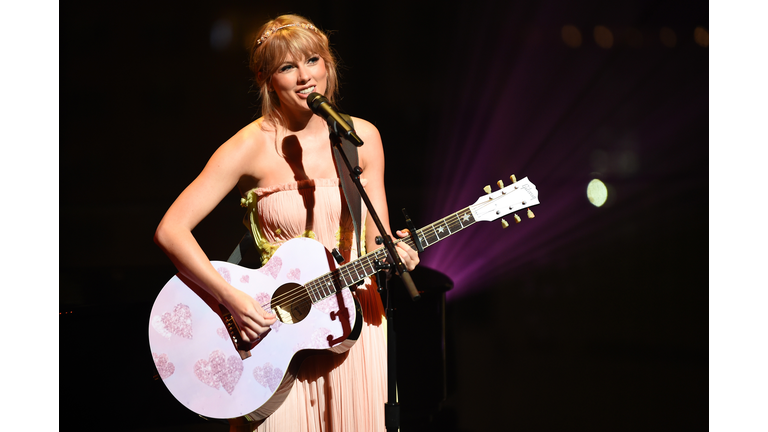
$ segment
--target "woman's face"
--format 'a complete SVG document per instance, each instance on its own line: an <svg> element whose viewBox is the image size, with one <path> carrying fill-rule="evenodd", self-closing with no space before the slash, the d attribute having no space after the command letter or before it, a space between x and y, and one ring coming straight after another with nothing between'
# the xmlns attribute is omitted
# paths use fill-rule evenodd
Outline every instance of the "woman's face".
<svg viewBox="0 0 768 432"><path fill-rule="evenodd" d="M314 54L308 57L296 60L289 55L281 64L273 75L271 81L271 85L280 101L280 106L287 109L309 110L306 100L313 91L324 95L327 85L327 73L324 61L319 55Z"/></svg>

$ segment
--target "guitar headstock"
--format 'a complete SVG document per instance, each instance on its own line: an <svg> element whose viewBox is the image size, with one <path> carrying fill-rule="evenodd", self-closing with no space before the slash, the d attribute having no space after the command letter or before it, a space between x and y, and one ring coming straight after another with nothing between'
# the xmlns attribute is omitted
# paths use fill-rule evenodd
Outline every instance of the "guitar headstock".
<svg viewBox="0 0 768 432"><path fill-rule="evenodd" d="M497 182L500 189L491 193L490 186L484 187L487 195L479 197L475 204L469 207L476 221L492 221L521 210L528 208L527 217L531 218L535 217L529 208L538 204L538 192L535 185L529 181L527 177L517 181L514 175L510 177L513 183L505 187L501 181ZM505 229L509 224L502 218L502 225ZM515 214L514 217L516 222L520 222L521 218Z"/></svg>

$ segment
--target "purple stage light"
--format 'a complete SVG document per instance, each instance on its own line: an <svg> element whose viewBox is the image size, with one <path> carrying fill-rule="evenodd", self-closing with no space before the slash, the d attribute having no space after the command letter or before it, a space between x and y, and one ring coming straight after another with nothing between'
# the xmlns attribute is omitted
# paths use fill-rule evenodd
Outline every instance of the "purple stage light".
<svg viewBox="0 0 768 432"><path fill-rule="evenodd" d="M707 145L708 79L707 73L708 51L691 42L672 51L659 40L638 45L636 39L623 42L616 32L610 49L602 48L591 38L592 28L583 27L584 42L576 49L561 40L562 18L541 12L525 32L515 27L514 19L505 27L481 26L461 38L472 54L442 120L434 147L430 178L437 178L443 193L430 192L426 199L427 216L431 221L464 208L484 194L482 187L501 179L508 184L509 174L529 178L538 188L541 205L532 209L537 217L529 221L522 211L523 222L502 230L500 222L480 223L427 251L422 258L424 264L452 277L455 287L447 296L453 300L480 290L484 286L525 271L525 267L555 254L568 255L565 249L591 238L614 235L603 227L609 221L626 224L639 208L670 204L683 212L688 192L704 186ZM586 187L593 178L600 178L613 194L606 205L598 209L587 200Z"/></svg>

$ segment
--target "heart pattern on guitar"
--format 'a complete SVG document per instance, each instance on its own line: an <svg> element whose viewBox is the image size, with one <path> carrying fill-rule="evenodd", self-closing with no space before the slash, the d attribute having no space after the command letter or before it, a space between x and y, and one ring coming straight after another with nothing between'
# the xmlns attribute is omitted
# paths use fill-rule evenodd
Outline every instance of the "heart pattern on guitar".
<svg viewBox="0 0 768 432"><path fill-rule="evenodd" d="M319 328L311 334L308 338L301 342L297 344L293 347L294 351L299 351L305 349L327 349L329 346L329 340L332 340L333 338L332 332L328 329L324 328Z"/></svg>
<svg viewBox="0 0 768 432"><path fill-rule="evenodd" d="M218 390L221 386L231 395L243 372L243 366L242 359L237 356L232 355L227 358L223 352L219 350L214 350L209 356L208 360L204 359L198 360L194 366L194 372L197 378L203 383Z"/></svg>
<svg viewBox="0 0 768 432"><path fill-rule="evenodd" d="M286 278L289 280L295 281L299 281L301 276L301 272L299 268L296 268L291 270L286 274Z"/></svg>
<svg viewBox="0 0 768 432"><path fill-rule="evenodd" d="M273 393L281 381L283 374L283 372L278 368L273 367L271 363L267 362L262 366L255 367L253 371L253 375L256 381L264 387L268 387Z"/></svg>
<svg viewBox="0 0 768 432"><path fill-rule="evenodd" d="M156 368L161 378L165 379L171 376L175 372L175 368L174 364L168 361L167 354L163 354L159 355L155 353L152 353Z"/></svg>
<svg viewBox="0 0 768 432"><path fill-rule="evenodd" d="M278 256L273 256L267 263L267 264L257 270L258 272L269 275L274 279L276 279L281 269L282 265L282 259Z"/></svg>
<svg viewBox="0 0 768 432"><path fill-rule="evenodd" d="M166 312L160 316L154 316L151 323L153 328L164 337L169 340L172 335L176 335L188 339L192 339L192 317L190 309L187 305L179 303L174 307L173 312Z"/></svg>
<svg viewBox="0 0 768 432"><path fill-rule="evenodd" d="M227 283L231 283L231 278L230 273L228 269L223 267L219 267L221 268L217 268L217 272L225 279Z"/></svg>

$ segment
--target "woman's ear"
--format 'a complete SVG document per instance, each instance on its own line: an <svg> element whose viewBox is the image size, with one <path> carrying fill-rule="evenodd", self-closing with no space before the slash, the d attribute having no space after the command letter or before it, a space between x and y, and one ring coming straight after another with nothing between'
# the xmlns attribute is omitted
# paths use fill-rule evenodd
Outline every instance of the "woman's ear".
<svg viewBox="0 0 768 432"><path fill-rule="evenodd" d="M271 84L271 80L267 80L267 82L265 84L268 92L274 92L274 90ZM264 75L262 72L258 72L257 74L257 78L258 82L263 82L264 80Z"/></svg>

